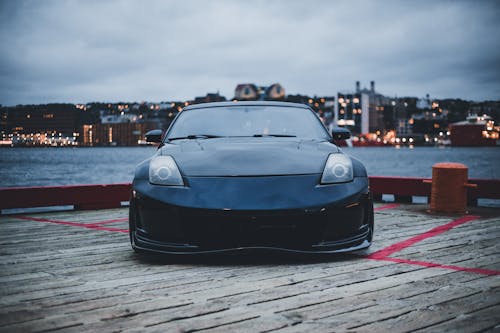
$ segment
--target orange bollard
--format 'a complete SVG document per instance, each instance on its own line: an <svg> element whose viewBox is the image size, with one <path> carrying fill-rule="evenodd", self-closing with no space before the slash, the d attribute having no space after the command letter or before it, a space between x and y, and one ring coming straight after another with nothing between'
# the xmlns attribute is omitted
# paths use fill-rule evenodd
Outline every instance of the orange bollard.
<svg viewBox="0 0 500 333"><path fill-rule="evenodd" d="M467 197L466 187L477 187L477 185L468 183L468 168L464 164L447 162L445 163L438 163L432 166L432 181L427 180L423 181L427 183L432 183L430 202L430 211L433 212L456 213L466 213Z"/></svg>

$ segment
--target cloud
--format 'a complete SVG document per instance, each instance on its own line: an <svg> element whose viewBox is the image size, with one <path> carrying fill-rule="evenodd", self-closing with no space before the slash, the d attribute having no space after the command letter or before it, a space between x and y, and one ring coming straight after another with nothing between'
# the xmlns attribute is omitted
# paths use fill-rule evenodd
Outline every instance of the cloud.
<svg viewBox="0 0 500 333"><path fill-rule="evenodd" d="M379 91L388 95L434 96L473 99L500 99L500 85L500 24L497 19L500 9L496 2L421 1L417 2L395 1L188 1L76 1L42 1L2 2L0 6L0 36L3 42L0 57L0 103L7 105L22 103L109 101L182 100L218 90L230 99L236 84L246 82L265 84L279 82L291 93L333 95L340 90L353 89L354 81L361 80L364 85L375 79Z"/></svg>

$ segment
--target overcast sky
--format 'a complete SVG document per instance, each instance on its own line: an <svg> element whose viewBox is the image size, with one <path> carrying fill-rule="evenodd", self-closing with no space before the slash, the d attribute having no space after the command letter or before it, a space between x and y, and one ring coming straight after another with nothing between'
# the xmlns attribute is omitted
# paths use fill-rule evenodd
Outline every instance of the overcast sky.
<svg viewBox="0 0 500 333"><path fill-rule="evenodd" d="M373 79L378 92L391 96L424 96L428 93L434 98L459 98L477 100L500 99L500 2L493 1L198 1L4 1L0 2L0 104L7 105L57 102L126 101L155 101L186 100L211 92L219 92L228 98L233 97L237 83L270 84L280 82L288 94L331 96L340 91L353 91L356 79L366 88Z"/></svg>

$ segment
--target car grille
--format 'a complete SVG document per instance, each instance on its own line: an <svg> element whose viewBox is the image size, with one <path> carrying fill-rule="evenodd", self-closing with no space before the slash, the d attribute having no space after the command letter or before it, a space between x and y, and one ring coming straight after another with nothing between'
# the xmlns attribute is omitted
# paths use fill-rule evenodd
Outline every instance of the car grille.
<svg viewBox="0 0 500 333"><path fill-rule="evenodd" d="M358 235L366 222L364 199L360 205L351 208L335 207L318 210L243 211L202 209L173 206L153 200L141 200L137 223L137 229L141 236L156 242L186 244L196 246L207 250L212 249L259 246L279 247L301 249L306 249L316 244L333 242Z"/></svg>
<svg viewBox="0 0 500 333"><path fill-rule="evenodd" d="M234 213L217 214L205 212L182 214L182 229L192 243L206 248L251 246L308 246L321 240L323 231L325 227L325 216L287 215L277 215Z"/></svg>

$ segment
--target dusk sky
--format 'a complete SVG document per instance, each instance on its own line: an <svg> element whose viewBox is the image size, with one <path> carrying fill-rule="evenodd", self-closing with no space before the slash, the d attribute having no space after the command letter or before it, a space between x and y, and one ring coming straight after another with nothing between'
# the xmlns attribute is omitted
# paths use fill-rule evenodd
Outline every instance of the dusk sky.
<svg viewBox="0 0 500 333"><path fill-rule="evenodd" d="M424 97L426 93L435 98L460 98L472 100L500 100L500 1L188 1L0 1L1 46L0 59L0 104L5 105L63 102L82 103L96 101L117 102L186 100L217 91L231 99L237 83L254 83L258 85L281 84L289 94L332 96L339 91L353 91L356 79L361 81L361 87L368 87L370 79L376 81L376 90L384 95Z"/></svg>

